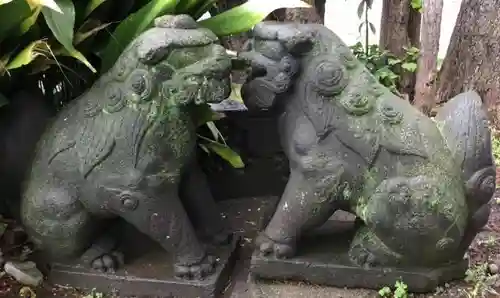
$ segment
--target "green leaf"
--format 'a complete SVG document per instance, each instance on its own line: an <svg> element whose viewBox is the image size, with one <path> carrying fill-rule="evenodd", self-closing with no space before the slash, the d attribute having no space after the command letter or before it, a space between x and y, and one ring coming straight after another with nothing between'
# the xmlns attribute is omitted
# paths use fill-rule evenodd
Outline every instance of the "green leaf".
<svg viewBox="0 0 500 298"><path fill-rule="evenodd" d="M73 57L79 60L95 73L95 69L87 60L73 45L73 41L75 20L75 9L72 0L56 0L57 4L63 12L62 14L50 8L44 6L42 10L46 23L56 38L64 47L67 52Z"/></svg>
<svg viewBox="0 0 500 298"><path fill-rule="evenodd" d="M293 8L300 7L311 7L310 5L302 1L296 0L250 0L245 3L210 18L200 21L199 24L211 30L218 36L226 36L245 32L251 29L265 18L272 12L277 9L285 7Z"/></svg>
<svg viewBox="0 0 500 298"><path fill-rule="evenodd" d="M389 287L385 287L381 289L378 292L378 293L381 297L385 297L391 293L391 289Z"/></svg>
<svg viewBox="0 0 500 298"><path fill-rule="evenodd" d="M9 32L19 27L21 23L32 15L31 9L25 1L15 0L0 6L0 41L1 41L8 37Z"/></svg>
<svg viewBox="0 0 500 298"><path fill-rule="evenodd" d="M402 62L400 59L394 58L388 58L388 64L392 66L393 65L395 65Z"/></svg>
<svg viewBox="0 0 500 298"><path fill-rule="evenodd" d="M229 96L229 99L242 103L244 103L242 97L241 92L242 84L232 83L231 86L231 92Z"/></svg>
<svg viewBox="0 0 500 298"><path fill-rule="evenodd" d="M43 7L54 10L55 11L60 13L64 13L63 12L58 2L54 0L26 0L26 1L31 8L32 10L36 8Z"/></svg>
<svg viewBox="0 0 500 298"><path fill-rule="evenodd" d="M41 7L37 7L33 12L31 16L26 19L21 23L19 33L18 32L17 36L20 36L24 34L29 31L29 30L36 22L41 11Z"/></svg>
<svg viewBox="0 0 500 298"><path fill-rule="evenodd" d="M109 26L111 23L100 24L100 22L101 21L88 19L80 28L75 34L74 39L74 45L77 45L91 36L95 34L101 30Z"/></svg>
<svg viewBox="0 0 500 298"><path fill-rule="evenodd" d="M361 0L358 6L357 11L358 18L361 19L365 8L365 0Z"/></svg>
<svg viewBox="0 0 500 298"><path fill-rule="evenodd" d="M376 29L373 23L369 22L369 26L372 33L375 34L376 30Z"/></svg>
<svg viewBox="0 0 500 298"><path fill-rule="evenodd" d="M413 62L406 62L402 64L401 67L406 70L410 72L415 72L417 68L417 64Z"/></svg>
<svg viewBox="0 0 500 298"><path fill-rule="evenodd" d="M218 141L220 137L222 137L221 133L220 132L213 121L210 121L206 123L207 126L211 132L213 137L215 141Z"/></svg>
<svg viewBox="0 0 500 298"><path fill-rule="evenodd" d="M197 0L182 0L176 5L175 12L177 14L189 14L192 9L196 8L196 6L200 4L203 1Z"/></svg>
<svg viewBox="0 0 500 298"><path fill-rule="evenodd" d="M17 55L7 64L6 69L9 70L19 68L30 63L34 61L35 58L41 55L45 55L45 54L49 49L49 45L43 40L36 40L31 43L25 48Z"/></svg>
<svg viewBox="0 0 500 298"><path fill-rule="evenodd" d="M85 7L85 12L84 16L86 17L90 15L94 10L106 1L107 0L90 0L88 4L86 8Z"/></svg>
<svg viewBox="0 0 500 298"><path fill-rule="evenodd" d="M153 0L120 23L113 33L109 43L105 48L101 55L102 65L101 71L104 73L115 63L117 59L130 42L150 26L156 17L169 13L173 13L178 2L178 0Z"/></svg>
<svg viewBox="0 0 500 298"><path fill-rule="evenodd" d="M423 8L423 5L422 0L411 0L410 4L412 8L418 11L418 12L422 12Z"/></svg>
<svg viewBox="0 0 500 298"><path fill-rule="evenodd" d="M245 166L239 154L234 151L229 147L226 145L213 141L205 144L206 147L215 153L228 162L232 167L237 168L244 168Z"/></svg>
<svg viewBox="0 0 500 298"><path fill-rule="evenodd" d="M361 22L363 23L360 23L358 28L358 32L361 33L361 31L366 24L364 23L366 22Z"/></svg>

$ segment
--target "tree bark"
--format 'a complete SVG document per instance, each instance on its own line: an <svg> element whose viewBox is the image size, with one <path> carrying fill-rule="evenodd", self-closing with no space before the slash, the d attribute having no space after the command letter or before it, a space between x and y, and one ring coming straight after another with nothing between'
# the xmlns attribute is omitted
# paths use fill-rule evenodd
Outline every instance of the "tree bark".
<svg viewBox="0 0 500 298"><path fill-rule="evenodd" d="M499 115L500 111L500 65L500 0L463 0L445 59L438 75L439 85L437 96L438 102L443 102L460 93L472 89L479 93L488 110L491 123L496 129L500 129Z"/></svg>
<svg viewBox="0 0 500 298"><path fill-rule="evenodd" d="M434 82L436 73L437 63L437 57L439 49L440 32L440 28L442 16L443 4L443 0L424 0L423 7L420 46L420 56L418 60L418 66L416 76L414 106L428 116L435 104L435 86Z"/></svg>
<svg viewBox="0 0 500 298"><path fill-rule="evenodd" d="M382 50L386 50L400 58L405 57L405 51L403 47L409 47L413 46L419 48L420 42L420 32L421 14L410 6L411 0L383 0L379 46ZM399 90L403 95L408 96L411 101L413 99L415 80L415 73L405 71L401 71L401 77L399 83Z"/></svg>
<svg viewBox="0 0 500 298"><path fill-rule="evenodd" d="M312 8L286 8L280 9L273 13L273 19L277 20L282 22L289 21L301 23L317 23L324 24L325 6L326 0L302 0L312 6Z"/></svg>

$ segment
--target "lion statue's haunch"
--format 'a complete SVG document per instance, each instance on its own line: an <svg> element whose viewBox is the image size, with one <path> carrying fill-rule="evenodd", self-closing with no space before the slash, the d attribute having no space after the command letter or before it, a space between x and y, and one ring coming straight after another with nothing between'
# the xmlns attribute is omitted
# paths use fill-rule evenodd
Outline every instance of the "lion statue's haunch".
<svg viewBox="0 0 500 298"><path fill-rule="evenodd" d="M175 272L178 277L199 278L212 273L216 259L209 255L195 232L194 222L207 238L218 242L228 238L219 213L208 189L207 183L195 160L196 138L195 126L190 112L194 105L220 101L229 96L231 59L211 31L198 27L196 22L187 15L161 17L155 20L155 26L137 37L125 50L111 69L106 73L84 94L72 102L60 113L41 138L31 172L27 178L22 201L22 219L28 233L35 244L49 255L60 258L77 256L100 244L108 250L94 256L90 261L94 269L111 270L117 266L118 259L106 235L98 239L99 232L106 227L105 219L120 218L131 224L157 242L174 257ZM180 190L181 181L189 187Z"/></svg>
<svg viewBox="0 0 500 298"><path fill-rule="evenodd" d="M460 259L478 231L487 221L489 214L488 203L495 191L495 167L492 159L490 134L481 100L474 91L460 94L444 106L433 121L379 83L336 35L322 25L264 22L255 27L248 51L239 56L251 64L252 72L242 89L242 96L249 109L275 109L281 113L279 129L283 148L290 161L291 176L277 208L266 228L256 241L262 254L284 258L294 256L302 235L321 225L337 210L342 209L354 213L362 223L351 244L349 255L353 262L361 266L431 266Z"/></svg>

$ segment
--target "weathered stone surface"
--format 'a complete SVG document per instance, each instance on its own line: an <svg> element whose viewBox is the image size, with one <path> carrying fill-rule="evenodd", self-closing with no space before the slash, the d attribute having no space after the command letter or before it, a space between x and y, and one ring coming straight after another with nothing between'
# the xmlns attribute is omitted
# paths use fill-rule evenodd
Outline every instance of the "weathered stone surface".
<svg viewBox="0 0 500 298"><path fill-rule="evenodd" d="M472 91L461 94L448 102L433 121L384 87L377 80L334 33L321 25L265 22L254 28L251 50L240 54L253 68L252 74L242 88L243 99L249 110L260 109L277 112L280 118L279 130L281 143L290 162L290 178L272 218L256 241L259 253L265 256L293 260L303 257L297 247L303 244L303 237L323 225L336 210L345 210L357 215L358 224L343 266L351 265L355 273L369 267L372 273L382 268L392 268L409 276L413 273L422 276L418 268L440 269L451 263L461 263L464 253L475 235L488 219L489 209L488 203L495 191L495 167L491 152L491 138L486 115L479 96ZM319 263L331 264L325 254ZM317 279L313 270L307 272L312 280ZM338 235L330 234L331 239L338 239ZM271 269L258 272L270 274ZM456 277L464 273L458 269Z"/></svg>
<svg viewBox="0 0 500 298"><path fill-rule="evenodd" d="M35 287L40 285L43 281L43 274L37 268L36 264L31 261L23 262L19 262L9 261L5 263L4 268L5 272L11 276L15 279L20 283L24 285L33 286Z"/></svg>
<svg viewBox="0 0 500 298"><path fill-rule="evenodd" d="M264 279L259 283L266 283L265 279L284 281L299 281L341 288L365 288L378 290L386 286L393 285L395 281L402 280L411 292L432 292L440 285L453 280L463 278L468 265L466 260L461 260L449 265L443 265L430 268L392 267L385 267L381 266L372 268L358 266L352 263L348 256L349 245L354 235L353 230L349 231L349 228L353 229L353 223L341 222L331 222L329 227L324 225L316 235L305 236L301 241L296 256L288 259L280 259L264 256L255 250L251 262L251 275L258 279ZM335 233L335 238L330 236Z"/></svg>
<svg viewBox="0 0 500 298"><path fill-rule="evenodd" d="M167 16L156 19L156 25L140 35L127 47L111 69L100 77L88 91L63 109L42 136L23 193L21 208L22 220L33 243L53 260L77 258L85 252L85 262L97 271L112 272L122 264L122 254L117 247L123 222L127 222L159 244L172 259L173 272L177 277L193 280L204 278L215 272L216 257L208 252L204 244L223 245L230 239L223 219L210 193L205 176L196 162L196 125L193 118L200 105L208 109L207 104L219 102L229 96L231 60L213 32L197 26L195 21L187 15Z"/></svg>
<svg viewBox="0 0 500 298"><path fill-rule="evenodd" d="M231 272L239 253L239 238L235 237L229 245L215 248L210 248L209 252L217 258L216 270L213 274L201 280L188 280L176 278L171 258L159 247L143 236L132 231L123 245L123 250L129 258L128 263L113 273L101 273L91 270L80 259L72 262L58 263L53 263L48 279L49 283L66 286L67 285L88 291L94 288L99 292L106 293L113 293L120 297L174 297L178 298L201 297L219 297L231 279Z"/></svg>

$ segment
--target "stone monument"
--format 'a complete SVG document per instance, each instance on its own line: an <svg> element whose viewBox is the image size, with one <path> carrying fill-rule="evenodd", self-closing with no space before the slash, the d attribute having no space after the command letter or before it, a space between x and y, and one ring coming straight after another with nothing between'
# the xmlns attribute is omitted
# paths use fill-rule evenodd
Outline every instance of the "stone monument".
<svg viewBox="0 0 500 298"><path fill-rule="evenodd" d="M253 276L266 279L293 279L341 287L361 287L378 289L402 279L411 291L422 292L433 291L438 284L463 276L467 265L463 255L479 229L486 224L489 214L488 203L495 191L495 166L492 158L490 133L480 97L473 91L463 93L450 100L432 120L379 83L336 35L322 25L264 22L255 27L247 51L239 55L251 65L252 71L242 89L242 95L247 108L279 111L281 143L290 163L290 178L273 215L256 241L256 250L252 258L251 269ZM336 210L345 210L357 216L356 224L341 229L329 220Z"/></svg>
<svg viewBox="0 0 500 298"><path fill-rule="evenodd" d="M22 201L22 220L31 239L44 255L52 259L50 277L54 283L68 283L72 286L119 292L119 296L139 295L169 297L212 297L224 285L233 260L237 240L228 233L225 224L209 191L206 179L195 161L196 133L191 111L194 106L219 102L229 96L231 60L213 32L198 27L196 22L188 15L163 16L155 20L155 26L139 36L126 48L113 67L106 73L85 93L61 111L42 136L24 189ZM141 250L146 256L136 253Z"/></svg>

